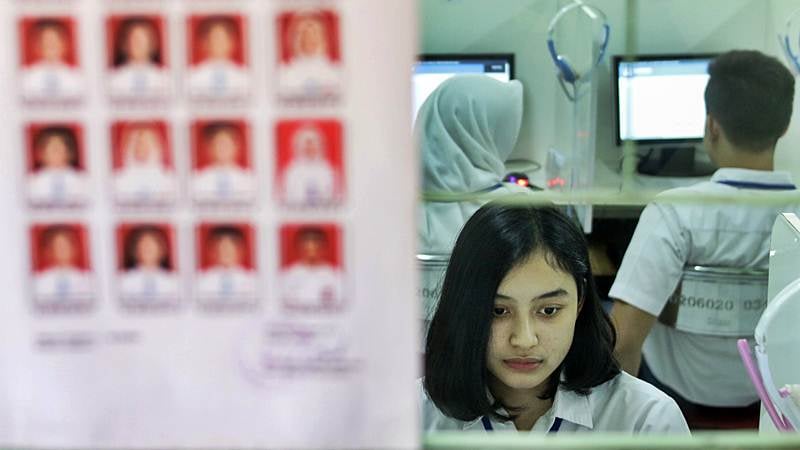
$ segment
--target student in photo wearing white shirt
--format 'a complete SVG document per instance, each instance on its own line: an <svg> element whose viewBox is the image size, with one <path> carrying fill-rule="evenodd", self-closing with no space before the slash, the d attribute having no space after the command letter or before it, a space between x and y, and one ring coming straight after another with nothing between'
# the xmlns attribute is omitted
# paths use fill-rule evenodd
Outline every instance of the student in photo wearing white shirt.
<svg viewBox="0 0 800 450"><path fill-rule="evenodd" d="M119 286L122 303L128 306L167 306L174 305L179 299L179 279L176 273L169 241L163 228L155 225L140 225L131 229L124 238L123 251L122 271L119 277Z"/></svg>
<svg viewBox="0 0 800 450"><path fill-rule="evenodd" d="M252 171L241 165L241 156L246 149L242 130L235 123L222 121L209 124L203 127L201 133L201 138L205 144L206 157L208 164L201 169L193 176L192 185L195 200L202 203L209 202L215 203L222 202L245 202L252 201L255 193L255 179ZM201 150L197 148L196 158Z"/></svg>
<svg viewBox="0 0 800 450"><path fill-rule="evenodd" d="M791 118L794 94L794 76L779 60L756 51L730 51L719 56L708 66L709 79L705 92L707 115L704 146L713 162L720 168L709 181L664 192L644 210L609 294L615 301L611 314L619 334L617 350L623 368L661 387L677 400L692 428L757 427L759 411L758 396L747 375L736 346L737 338L752 338L759 314L752 316L748 330L700 329L690 332L681 327L680 321L670 320L666 308L673 294L686 289L683 273L686 267L704 266L738 269L766 270L768 266L769 240L774 221L780 212L800 212L800 204L790 199L784 204L759 205L756 198L791 193L796 189L788 172L774 171L774 151L777 140L786 132ZM733 297L718 298L711 291L698 296L729 305L740 312L721 318L734 323L743 323L739 300ZM751 195L754 202L737 204L731 201L742 195ZM670 201L672 195L698 198L698 202ZM693 316L706 315L710 312L683 305ZM734 285L729 294L744 290ZM704 200L702 196L714 196L716 200ZM761 300L766 304L765 285Z"/></svg>
<svg viewBox="0 0 800 450"><path fill-rule="evenodd" d="M112 96L133 98L159 96L165 95L169 87L169 79L168 72L163 68L164 57L160 42L158 29L151 18L143 17L129 17L122 20L116 33L114 41L115 45L110 76L110 89Z"/></svg>
<svg viewBox="0 0 800 450"><path fill-rule="evenodd" d="M29 201L36 206L72 206L86 203L88 196L88 182L86 174L80 169L78 143L74 130L68 127L58 126L50 126L38 130L34 133L32 141L33 151L33 172L27 177Z"/></svg>
<svg viewBox="0 0 800 450"><path fill-rule="evenodd" d="M281 96L293 98L320 98L337 97L341 88L342 79L341 69L338 62L333 60L330 53L329 31L325 21L318 11L299 11L292 15L288 25L287 30L283 37L287 40L290 47L289 61L280 64L278 70L278 85Z"/></svg>
<svg viewBox="0 0 800 450"><path fill-rule="evenodd" d="M45 227L39 236L39 241L37 246L40 255L48 265L45 269L34 274L33 280L35 304L39 307L65 307L86 306L91 303L93 296L92 276L90 272L81 268L78 261L81 247L81 242L74 226L59 224Z"/></svg>
<svg viewBox="0 0 800 450"><path fill-rule="evenodd" d="M293 244L299 256L298 260L281 271L280 276L281 297L286 307L294 309L321 310L333 310L341 307L342 300L342 275L338 267L331 264L326 255L330 248L329 238L326 232L321 228L313 226L304 226L297 231Z"/></svg>
<svg viewBox="0 0 800 450"><path fill-rule="evenodd" d="M38 58L33 64L23 68L22 75L22 88L25 98L38 100L47 99L73 99L79 97L83 91L83 78L81 72L67 62L67 54L72 44L67 24L62 20L49 18L38 20L33 24L29 32L32 36L33 50Z"/></svg>
<svg viewBox="0 0 800 450"><path fill-rule="evenodd" d="M197 27L195 41L199 44L203 57L201 61L190 68L188 78L189 93L193 96L241 96L247 93L249 81L248 71L235 61L234 55L242 39L238 24L231 16L212 16L203 19Z"/></svg>
<svg viewBox="0 0 800 450"><path fill-rule="evenodd" d="M614 327L600 305L590 266L586 241L581 230L562 213L552 207L512 205L495 201L484 205L467 221L456 242L445 276L441 297L428 332L421 397L424 432L448 430L506 430L542 433L553 432L688 433L688 428L676 403L656 388L621 371L613 355L615 336Z"/></svg>
<svg viewBox="0 0 800 450"><path fill-rule="evenodd" d="M281 176L283 202L288 205L307 207L330 205L338 201L339 196L335 169L328 159L327 148L323 133L316 125L310 123L297 128L291 138L291 146L292 158L286 166Z"/></svg>
<svg viewBox="0 0 800 450"><path fill-rule="evenodd" d="M218 302L229 303L253 302L256 297L256 275L254 271L245 267L244 260L248 243L242 230L236 226L226 225L218 225L209 231L205 250L210 252L211 266L199 273L197 283L197 295L201 303L214 303Z"/></svg>
<svg viewBox="0 0 800 450"><path fill-rule="evenodd" d="M166 166L164 159L166 148L161 134L155 124L145 123L131 123L124 127L122 137L120 141L122 157L121 167L114 174L114 192L117 203L127 205L138 205L167 204L173 202L177 194L177 185L173 171Z"/></svg>

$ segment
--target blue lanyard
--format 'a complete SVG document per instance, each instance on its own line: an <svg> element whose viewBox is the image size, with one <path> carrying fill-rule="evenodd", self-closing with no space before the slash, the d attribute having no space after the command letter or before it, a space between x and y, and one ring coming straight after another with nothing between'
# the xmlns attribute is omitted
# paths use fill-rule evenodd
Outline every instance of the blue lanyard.
<svg viewBox="0 0 800 450"><path fill-rule="evenodd" d="M795 190L796 186L794 184L786 183L773 184L753 182L737 181L723 180L721 181L716 181L717 183L731 186L736 188L760 190Z"/></svg>
<svg viewBox="0 0 800 450"><path fill-rule="evenodd" d="M494 185L487 188L476 191L476 193L482 193L491 192L502 187L503 185L503 183L498 183Z"/></svg>
<svg viewBox="0 0 800 450"><path fill-rule="evenodd" d="M548 433L554 433L558 432L562 423L562 418L558 417L555 420ZM488 431L493 431L493 428L491 422L487 416L483 416L481 420L485 430Z"/></svg>

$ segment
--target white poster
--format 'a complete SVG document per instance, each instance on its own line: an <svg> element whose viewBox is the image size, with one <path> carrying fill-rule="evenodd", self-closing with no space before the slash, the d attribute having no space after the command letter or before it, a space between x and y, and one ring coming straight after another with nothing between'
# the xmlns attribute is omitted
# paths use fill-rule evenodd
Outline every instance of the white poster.
<svg viewBox="0 0 800 450"><path fill-rule="evenodd" d="M414 2L402 0L8 0L0 3L2 81L0 175L0 250L0 318L0 446L56 448L413 448L419 446L417 395L413 380L419 375L414 232L417 163L408 123L410 76L416 41Z"/></svg>

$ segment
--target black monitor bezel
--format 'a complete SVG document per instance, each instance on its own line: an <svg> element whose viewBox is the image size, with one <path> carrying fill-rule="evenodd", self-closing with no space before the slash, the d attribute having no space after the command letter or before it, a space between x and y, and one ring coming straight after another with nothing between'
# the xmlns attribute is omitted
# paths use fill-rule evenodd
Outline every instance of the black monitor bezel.
<svg viewBox="0 0 800 450"><path fill-rule="evenodd" d="M629 139L625 140L621 139L620 132L619 89L619 68L620 62L643 61L696 60L712 60L720 54L717 53L681 53L676 54L649 54L627 55L614 55L612 59L612 76L611 80L612 88L612 96L614 128L614 135L617 147L626 142L632 142L638 145L662 145L696 143L702 142L702 138L684 138L662 139Z"/></svg>
<svg viewBox="0 0 800 450"><path fill-rule="evenodd" d="M515 79L515 53L424 53L417 56L417 61L459 61L482 60L493 59L504 60L509 63L509 73L510 79Z"/></svg>

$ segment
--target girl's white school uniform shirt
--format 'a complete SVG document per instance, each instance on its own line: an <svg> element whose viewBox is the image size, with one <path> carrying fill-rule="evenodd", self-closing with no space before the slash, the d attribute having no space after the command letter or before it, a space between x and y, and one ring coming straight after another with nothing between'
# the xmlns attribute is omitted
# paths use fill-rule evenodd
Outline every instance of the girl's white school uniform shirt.
<svg viewBox="0 0 800 450"><path fill-rule="evenodd" d="M46 204L73 205L86 203L89 195L88 176L72 168L46 168L31 174L28 180L28 193L31 203L38 205Z"/></svg>
<svg viewBox="0 0 800 450"><path fill-rule="evenodd" d="M595 431L629 433L668 433L689 434L689 428L679 408L674 400L653 386L624 372L620 372L616 377L591 389L590 395L582 395L559 387L557 391L551 408L536 421L530 432L545 433L551 430L561 432L590 432ZM422 403L423 431L426 433L438 431L469 430L488 430L483 417L467 422L446 416L437 408L424 391L420 379L419 387ZM493 431L516 431L513 421L503 422L490 417L488 420Z"/></svg>

